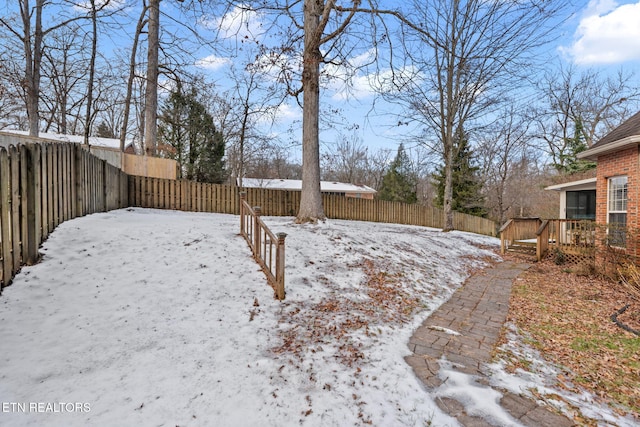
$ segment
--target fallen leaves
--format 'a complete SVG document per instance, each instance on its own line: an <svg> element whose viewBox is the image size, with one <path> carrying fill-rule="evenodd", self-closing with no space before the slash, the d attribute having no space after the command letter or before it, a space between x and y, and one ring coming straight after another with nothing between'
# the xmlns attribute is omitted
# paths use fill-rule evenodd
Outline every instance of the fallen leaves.
<svg viewBox="0 0 640 427"><path fill-rule="evenodd" d="M366 260L353 268L362 268L365 275L358 298L352 298L337 290L319 302L302 308L298 307L285 314L286 322L297 326L281 332L282 344L273 350L277 354L287 353L302 358L304 352L308 350L312 352L320 351L323 344L332 343L337 350L336 356L340 362L350 367L355 363L364 359L365 355L361 343L355 340L352 335L353 331L364 329L367 336L376 335L371 329L378 326L409 322L411 316L420 305L420 299L404 290L397 280L399 273L390 273L388 268L371 260ZM362 294L366 294L366 298L362 298Z"/></svg>
<svg viewBox="0 0 640 427"><path fill-rule="evenodd" d="M527 335L532 345L549 360L566 369L559 381L563 387L570 388L575 384L601 397L620 412L630 414L640 420L640 338L616 326L610 319L611 314L628 302L630 307L620 319L635 329L640 328L640 303L633 301L618 284L593 276L577 275L565 267L546 262L536 264L526 272L514 283L508 319Z"/></svg>

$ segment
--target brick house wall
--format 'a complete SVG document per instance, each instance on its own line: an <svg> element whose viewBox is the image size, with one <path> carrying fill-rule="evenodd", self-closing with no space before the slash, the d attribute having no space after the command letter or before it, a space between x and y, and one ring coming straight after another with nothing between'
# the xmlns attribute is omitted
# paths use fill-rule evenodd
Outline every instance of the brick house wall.
<svg viewBox="0 0 640 427"><path fill-rule="evenodd" d="M596 221L600 224L607 224L608 208L607 204L608 200L608 179L612 177L624 175L628 176L627 223L627 227L631 230L637 231L640 227L640 147L637 146L608 154L602 154L597 157L597 178L596 201ZM640 254L640 239L635 239L635 247L629 247L627 252L636 255Z"/></svg>

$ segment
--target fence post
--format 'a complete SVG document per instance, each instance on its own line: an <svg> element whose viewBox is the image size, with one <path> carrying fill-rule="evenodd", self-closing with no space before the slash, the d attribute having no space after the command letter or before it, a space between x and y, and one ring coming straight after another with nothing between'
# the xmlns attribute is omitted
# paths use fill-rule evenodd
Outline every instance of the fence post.
<svg viewBox="0 0 640 427"><path fill-rule="evenodd" d="M240 192L240 229L241 235L245 235L245 222L244 202L246 199L246 192Z"/></svg>
<svg viewBox="0 0 640 427"><path fill-rule="evenodd" d="M261 258L261 233L259 221L261 213L261 207L256 205L253 209L255 214L254 219L253 230L254 236L254 254L257 258Z"/></svg>
<svg viewBox="0 0 640 427"><path fill-rule="evenodd" d="M276 252L276 295L279 300L285 300L285 286L284 288L285 275L284 271L285 267L285 239L287 235L286 233L277 233L278 242Z"/></svg>

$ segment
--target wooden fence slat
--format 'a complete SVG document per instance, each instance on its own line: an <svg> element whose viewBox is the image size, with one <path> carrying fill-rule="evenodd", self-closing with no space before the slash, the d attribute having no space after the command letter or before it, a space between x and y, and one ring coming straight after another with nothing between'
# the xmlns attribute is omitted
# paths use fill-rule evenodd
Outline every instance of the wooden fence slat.
<svg viewBox="0 0 640 427"><path fill-rule="evenodd" d="M56 143L30 143L26 145L11 146L7 149L0 148L0 289L9 284L21 265L35 263L39 257L38 250L40 244L62 222L86 214L129 206L129 182L128 175L94 156L80 146Z"/></svg>
<svg viewBox="0 0 640 427"><path fill-rule="evenodd" d="M9 148L9 156L11 172L10 186L11 210L11 221L12 255L13 261L12 270L12 274L18 271L21 264L22 257L21 244L22 239L21 235L20 218L20 159L18 153L18 149L12 145Z"/></svg>
<svg viewBox="0 0 640 427"><path fill-rule="evenodd" d="M417 225L438 228L442 228L444 221L442 210L430 206L410 205L389 201L345 197L336 195L322 195L325 212L327 218ZM191 211L239 214L240 206L237 186L201 183L184 180L164 180L152 189L142 192L157 195L159 203L147 199L141 200L140 207L160 207ZM293 191L251 188L246 188L247 199L252 205L261 207L263 215L283 216L281 215L293 216L298 212L301 191ZM496 236L496 224L491 220L455 212L454 217L455 229ZM150 182L152 178L130 177L133 182Z"/></svg>
<svg viewBox="0 0 640 427"><path fill-rule="evenodd" d="M50 231L53 231L60 222L59 213L59 199L60 201L59 193L60 187L58 184L60 184L58 162L59 144L53 144L50 156L51 178L50 184L52 201L51 208L51 214Z"/></svg>
<svg viewBox="0 0 640 427"><path fill-rule="evenodd" d="M21 201L20 205L21 245L22 262L28 262L29 254L31 253L30 242L28 238L29 234L29 207L33 200L29 200L29 193L33 192L29 185L30 182L29 177L29 168L27 167L29 159L28 156L28 148L24 145L19 145L20 169L20 197Z"/></svg>
<svg viewBox="0 0 640 427"><path fill-rule="evenodd" d="M41 188L40 197L41 211L40 209L41 236L44 241L48 235L48 166L47 157L48 145L42 145L40 152L40 164L41 168L40 173L40 184Z"/></svg>
<svg viewBox="0 0 640 427"><path fill-rule="evenodd" d="M8 152L2 147L0 147L0 247L0 259L2 260L0 276L0 289L6 286L10 283L13 276L12 237L11 221L10 190L11 168L10 168Z"/></svg>

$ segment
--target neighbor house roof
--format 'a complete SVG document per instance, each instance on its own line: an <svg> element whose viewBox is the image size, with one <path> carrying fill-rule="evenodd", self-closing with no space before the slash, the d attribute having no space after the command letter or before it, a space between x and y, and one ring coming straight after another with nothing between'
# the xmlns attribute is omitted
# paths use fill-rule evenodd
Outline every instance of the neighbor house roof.
<svg viewBox="0 0 640 427"><path fill-rule="evenodd" d="M591 190L596 189L596 184L597 178L589 178L586 179L558 184L549 186L544 189L547 190L564 191L568 191Z"/></svg>
<svg viewBox="0 0 640 427"><path fill-rule="evenodd" d="M302 180L280 179L242 178L242 186L249 188L264 188L269 189L292 190L300 191L302 188ZM377 191L365 185L325 181L321 181L320 185L322 192L366 193L376 193Z"/></svg>
<svg viewBox="0 0 640 427"><path fill-rule="evenodd" d="M602 138L590 148L578 154L577 157L583 159L596 160L597 156L611 152L617 151L635 146L640 142L640 111L632 116L616 128Z"/></svg>
<svg viewBox="0 0 640 427"><path fill-rule="evenodd" d="M84 136L40 132L37 138L54 141L65 142L70 142L80 144L84 144ZM89 138L89 145L97 147L115 149L120 150L120 140L113 138L106 138L91 136ZM28 136L30 132L18 130L11 130L3 129L2 132L26 136ZM127 140L127 145L131 144L131 142Z"/></svg>

